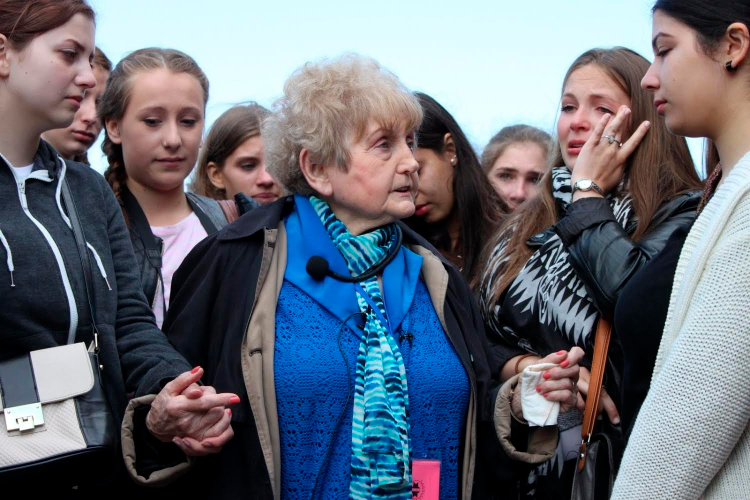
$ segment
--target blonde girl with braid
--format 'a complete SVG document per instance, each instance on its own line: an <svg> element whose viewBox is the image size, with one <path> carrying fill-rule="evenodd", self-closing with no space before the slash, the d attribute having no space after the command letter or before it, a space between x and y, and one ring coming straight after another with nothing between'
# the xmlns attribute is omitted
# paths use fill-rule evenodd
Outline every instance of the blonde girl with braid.
<svg viewBox="0 0 750 500"><path fill-rule="evenodd" d="M184 182L195 166L202 139L209 88L208 78L191 57L179 51L170 49L146 48L134 52L119 62L113 71L99 105L99 114L106 132L102 147L109 163L105 176L122 207L139 264L143 290L154 311L157 325L161 327L169 302L172 276L186 255L197 243L227 224L227 219L217 201L184 192Z"/></svg>

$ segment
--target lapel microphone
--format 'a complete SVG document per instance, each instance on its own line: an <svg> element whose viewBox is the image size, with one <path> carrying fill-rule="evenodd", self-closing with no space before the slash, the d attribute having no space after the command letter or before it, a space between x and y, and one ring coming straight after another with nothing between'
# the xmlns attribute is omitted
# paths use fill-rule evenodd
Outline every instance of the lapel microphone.
<svg viewBox="0 0 750 500"><path fill-rule="evenodd" d="M403 234L400 227L396 224L397 240L394 250L380 263L368 271L358 276L345 276L331 270L329 262L323 257L319 256L314 256L309 259L306 265L306 271L315 281L323 281L326 276L330 277L338 281L349 283L358 283L377 275L394 260L402 244L403 238Z"/></svg>

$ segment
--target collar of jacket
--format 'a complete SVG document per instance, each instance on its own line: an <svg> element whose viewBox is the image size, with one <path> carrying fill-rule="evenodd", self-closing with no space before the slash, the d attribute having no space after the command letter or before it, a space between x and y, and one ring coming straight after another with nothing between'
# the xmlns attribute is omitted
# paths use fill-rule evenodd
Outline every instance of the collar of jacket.
<svg viewBox="0 0 750 500"><path fill-rule="evenodd" d="M253 217L241 217L231 224L224 227L217 235L217 239L221 241L231 241L251 237L266 229L274 229L278 227L279 221L283 219L294 210L295 204L294 195L290 195L274 202L252 210ZM403 243L405 244L422 246L431 252L447 266L454 267L434 246L402 221L397 222L404 236Z"/></svg>
<svg viewBox="0 0 750 500"><path fill-rule="evenodd" d="M35 155L32 171L35 171L44 169L48 171L48 174L51 179L55 179L59 176L62 166L58 160L59 153L48 143L40 138L39 146Z"/></svg>

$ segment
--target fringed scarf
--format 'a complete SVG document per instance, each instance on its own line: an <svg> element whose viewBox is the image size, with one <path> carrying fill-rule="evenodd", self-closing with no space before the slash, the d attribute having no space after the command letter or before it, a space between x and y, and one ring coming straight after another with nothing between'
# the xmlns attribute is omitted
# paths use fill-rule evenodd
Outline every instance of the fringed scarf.
<svg viewBox="0 0 750 500"><path fill-rule="evenodd" d="M376 275L356 286L358 305L366 320L357 359L352 426L352 443L351 476L349 498L357 500L378 499L397 499L410 500L412 485L409 460L408 390L404 363L396 341L389 332L385 306ZM327 203L311 195L310 201L327 231L334 245L342 254L352 275L361 275L382 261L394 248L397 239L396 226L392 224L358 236L352 235L341 221L337 219Z"/></svg>

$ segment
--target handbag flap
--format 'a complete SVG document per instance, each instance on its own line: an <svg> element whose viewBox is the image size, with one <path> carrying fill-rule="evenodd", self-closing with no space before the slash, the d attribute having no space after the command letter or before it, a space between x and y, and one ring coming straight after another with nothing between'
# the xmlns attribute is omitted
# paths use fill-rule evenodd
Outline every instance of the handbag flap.
<svg viewBox="0 0 750 500"><path fill-rule="evenodd" d="M89 354L83 342L33 351L29 353L39 400L43 404L57 402L89 392L94 387L94 376ZM0 410L2 410L2 398L0 398Z"/></svg>

